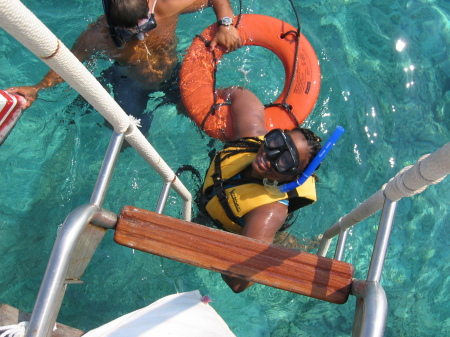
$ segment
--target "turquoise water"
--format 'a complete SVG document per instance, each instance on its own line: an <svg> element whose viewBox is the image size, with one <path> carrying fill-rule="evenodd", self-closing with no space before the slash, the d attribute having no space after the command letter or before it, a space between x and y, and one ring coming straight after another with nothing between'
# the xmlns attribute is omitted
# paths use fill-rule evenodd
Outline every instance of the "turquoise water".
<svg viewBox="0 0 450 337"><path fill-rule="evenodd" d="M320 168L319 201L300 212L293 230L299 238L312 239L376 191L402 168L413 163L422 155L433 152L449 141L450 77L450 6L448 1L386 1L295 0L302 22L302 30L318 53L323 77L321 92L316 107L305 123L325 139L340 124L348 130ZM0 150L0 301L28 311L32 309L58 228L73 209L89 200L110 135L100 115L71 104L77 95L65 84L42 94L33 107L26 112ZM58 321L81 329L88 330L172 293L198 289L212 298L212 304L238 337L284 336L351 336L355 299L339 306L258 285L239 295L233 294L217 274L115 245L109 231L83 277L85 284L69 286ZM450 219L448 198L449 178L419 195L400 200L382 280L390 304L385 336L444 336L450 334L449 250L448 245ZM149 104L155 115L148 139L174 170L184 164L192 164L203 174L208 164L207 151L221 145L200 134L188 118L178 115L174 105L158 106L158 92ZM220 85L240 84L249 86L265 103L276 97L285 80L281 66L271 53L257 48L246 48L225 58L219 72ZM104 207L116 213L126 204L149 209L155 209L161 185L160 179L131 148L122 152ZM69 47L81 31L101 13L101 3L84 0L65 2L57 0L22 1ZM47 72L47 67L6 33L0 30L0 88L37 82ZM379 219L379 213L351 230L344 259L356 267L356 278L365 278ZM214 20L211 9L181 17L178 28L180 60L192 37ZM288 1L244 1L244 12L267 14L297 24ZM171 194L165 214L179 216L181 201ZM181 178L193 193L198 184L188 173ZM97 76L107 64L99 61L92 69ZM401 52L395 48L400 39L407 45Z"/></svg>

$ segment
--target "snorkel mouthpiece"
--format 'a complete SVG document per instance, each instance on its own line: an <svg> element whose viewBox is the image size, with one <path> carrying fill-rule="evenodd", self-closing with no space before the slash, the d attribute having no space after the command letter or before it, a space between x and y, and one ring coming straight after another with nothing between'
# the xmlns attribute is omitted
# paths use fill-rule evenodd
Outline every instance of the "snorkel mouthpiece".
<svg viewBox="0 0 450 337"><path fill-rule="evenodd" d="M277 186L271 186L271 188L266 190L271 194L276 195L281 193L285 193L302 185L312 174L333 147L337 141L345 131L344 127L338 126L337 128L319 152L305 170L297 181L292 182L282 185L277 188Z"/></svg>

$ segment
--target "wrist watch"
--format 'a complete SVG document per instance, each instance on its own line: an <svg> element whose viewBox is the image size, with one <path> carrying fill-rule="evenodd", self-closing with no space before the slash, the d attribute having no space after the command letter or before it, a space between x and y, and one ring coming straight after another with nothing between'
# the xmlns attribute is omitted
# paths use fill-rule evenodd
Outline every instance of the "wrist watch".
<svg viewBox="0 0 450 337"><path fill-rule="evenodd" d="M233 19L230 17L224 16L226 17L224 17L217 22L218 26L222 26L221 25L225 26L229 26L233 25Z"/></svg>

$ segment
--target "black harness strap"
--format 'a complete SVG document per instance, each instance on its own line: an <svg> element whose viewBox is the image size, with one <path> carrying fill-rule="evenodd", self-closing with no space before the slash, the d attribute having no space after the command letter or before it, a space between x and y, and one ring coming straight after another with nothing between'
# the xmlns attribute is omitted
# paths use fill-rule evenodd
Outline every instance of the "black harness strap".
<svg viewBox="0 0 450 337"><path fill-rule="evenodd" d="M110 17L110 4L111 6L110 0L102 0L105 15L109 32L110 35L113 41L117 48L121 48L123 47L123 43L119 38L116 33Z"/></svg>

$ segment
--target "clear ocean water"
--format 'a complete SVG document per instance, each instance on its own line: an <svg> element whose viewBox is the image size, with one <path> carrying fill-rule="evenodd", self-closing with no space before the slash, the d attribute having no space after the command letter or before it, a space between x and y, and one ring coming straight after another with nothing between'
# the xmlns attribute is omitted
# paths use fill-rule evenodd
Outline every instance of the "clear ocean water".
<svg viewBox="0 0 450 337"><path fill-rule="evenodd" d="M295 0L304 33L318 53L323 77L321 91L316 107L304 124L325 138L341 124L347 131L319 170L318 202L299 212L293 231L299 238L311 240L375 192L405 166L412 164L424 154L432 153L450 140L450 2L446 0L360 0ZM59 226L74 208L89 201L110 135L99 113L87 113L86 107L74 103L77 93L64 84L40 94L40 99L23 116L0 150L0 302L31 312ZM90 330L119 316L147 305L166 295L198 289L212 298L214 307L238 337L351 336L355 300L352 296L345 305L335 305L259 285L237 295L230 291L218 274L116 245L108 231L84 276L85 284L69 286L58 321L83 330ZM382 281L390 303L385 336L450 336L450 252L448 248L450 217L449 195L450 181L447 177L443 182L399 203ZM222 145L202 135L187 117L178 115L174 104L158 105L165 94L161 92L154 95L147 106L154 114L149 140L174 171L183 164L194 165L203 176L209 161L207 152ZM241 84L250 87L266 103L278 96L285 81L281 64L271 52L252 46L228 55L219 69L219 85ZM162 184L159 178L131 148L122 152L104 207L118 213L123 205L129 205L154 210ZM32 11L69 47L84 28L102 13L101 1L23 0L24 4ZM0 29L0 88L37 83L48 70L47 66L4 31ZM344 258L356 267L355 277L362 279L366 277L380 213L351 229ZM215 20L212 10L181 16L178 28L180 60L194 36ZM270 15L297 25L289 1L243 0L243 12ZM181 201L172 193L165 214L180 217ZM194 194L199 182L186 172L180 177ZM110 63L99 60L90 67L96 75ZM237 14L238 0L231 0Z"/></svg>

